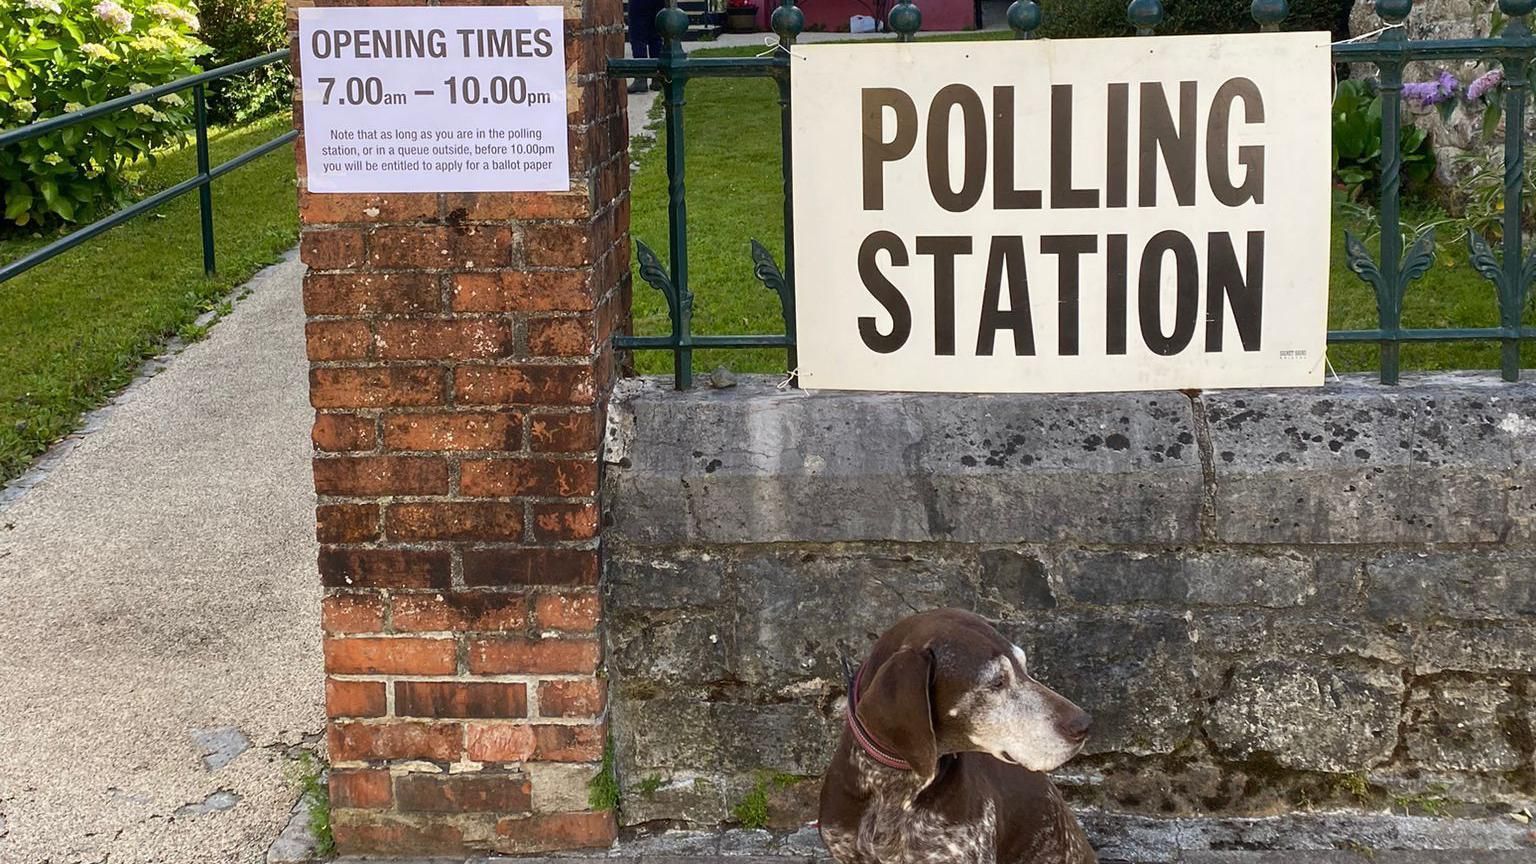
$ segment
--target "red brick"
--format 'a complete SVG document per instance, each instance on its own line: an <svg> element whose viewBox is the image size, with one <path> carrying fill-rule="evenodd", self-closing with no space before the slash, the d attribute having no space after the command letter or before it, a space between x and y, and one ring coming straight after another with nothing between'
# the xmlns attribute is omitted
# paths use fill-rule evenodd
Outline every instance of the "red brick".
<svg viewBox="0 0 1536 864"><path fill-rule="evenodd" d="M379 322L374 339L374 350L379 358L415 360L494 358L510 355L512 347L512 330L505 322L475 319L455 321L422 320L406 319Z"/></svg>
<svg viewBox="0 0 1536 864"><path fill-rule="evenodd" d="M360 810L341 810L332 816L332 831L338 852L345 855L371 855L391 857L414 853L437 856L450 855L461 858L469 851L463 841L461 828L441 820L412 819Z"/></svg>
<svg viewBox="0 0 1536 864"><path fill-rule="evenodd" d="M468 312L525 311L589 311L594 308L591 274L580 271L542 271L536 272L502 271L494 273L463 273L455 275L452 307L455 311Z"/></svg>
<svg viewBox="0 0 1536 864"><path fill-rule="evenodd" d="M466 731L466 754L470 760L485 762L524 762L534 755L536 744L534 729L527 725L495 724L470 724Z"/></svg>
<svg viewBox="0 0 1536 864"><path fill-rule="evenodd" d="M578 586L596 585L598 573L598 554L597 550L524 548L469 549L463 552L463 577L467 586L539 585Z"/></svg>
<svg viewBox="0 0 1536 864"><path fill-rule="evenodd" d="M386 519L386 532L391 540L455 540L516 541L522 534L524 512L521 503L490 503L442 502L395 504L390 506Z"/></svg>
<svg viewBox="0 0 1536 864"><path fill-rule="evenodd" d="M511 230L504 226L471 225L455 227L449 239L452 244L452 262L455 270L488 270L514 266L518 244Z"/></svg>
<svg viewBox="0 0 1536 864"><path fill-rule="evenodd" d="M312 461L316 493L323 495L352 496L445 494L448 490L448 462L439 458L390 456L319 457Z"/></svg>
<svg viewBox="0 0 1536 864"><path fill-rule="evenodd" d="M597 465L594 459L565 459L545 457L539 458L478 459L462 461L460 485L462 494L472 497L500 497L533 495L547 497L591 497L597 493Z"/></svg>
<svg viewBox="0 0 1536 864"><path fill-rule="evenodd" d="M337 769L331 771L329 777L330 805L339 808L370 809L388 809L392 802L392 785L390 773L387 769L375 769L355 770Z"/></svg>
<svg viewBox="0 0 1536 864"><path fill-rule="evenodd" d="M599 512L595 503L581 504L540 504L533 507L533 517L536 538L542 540L563 540L574 541L591 539L597 536L599 527Z"/></svg>
<svg viewBox="0 0 1536 864"><path fill-rule="evenodd" d="M535 747L534 758L542 761L565 762L596 762L602 758L606 739L604 727L596 725L539 725L534 727Z"/></svg>
<svg viewBox="0 0 1536 864"><path fill-rule="evenodd" d="M462 774L452 776L418 774L403 775L397 779L395 794L400 812L464 813L469 812L524 813L531 809L531 786L527 777L508 775Z"/></svg>
<svg viewBox="0 0 1536 864"><path fill-rule="evenodd" d="M470 639L468 656L469 671L474 674L571 674L592 673L596 671L598 660L598 642L586 639L553 639L500 638L496 639Z"/></svg>
<svg viewBox="0 0 1536 864"><path fill-rule="evenodd" d="M389 226L374 229L369 238L369 261L372 266L382 268L419 269L447 269L451 264L451 253L448 229L440 227L416 226Z"/></svg>
<svg viewBox="0 0 1536 864"><path fill-rule="evenodd" d="M300 195L299 207L301 220L308 225L312 223L384 223L422 220L435 218L438 211L436 194L422 193L377 195L373 194L331 194L305 193Z"/></svg>
<svg viewBox="0 0 1536 864"><path fill-rule="evenodd" d="M583 411L562 414L544 413L533 414L530 421L530 445L533 450L548 452L594 452L599 446L598 424L594 412Z"/></svg>
<svg viewBox="0 0 1536 864"><path fill-rule="evenodd" d="M303 232L300 245L300 260L314 270L346 269L360 267L364 261L363 238L361 231L347 229L325 230L310 229Z"/></svg>
<svg viewBox="0 0 1536 864"><path fill-rule="evenodd" d="M451 582L450 552L336 547L322 547L318 561L322 584L332 588L418 589L447 588Z"/></svg>
<svg viewBox="0 0 1536 864"><path fill-rule="evenodd" d="M497 851L505 853L529 853L582 848L605 848L611 845L617 837L615 817L612 811L542 814L521 818L510 817L497 820L496 831L499 838L493 843Z"/></svg>
<svg viewBox="0 0 1536 864"><path fill-rule="evenodd" d="M592 225L584 223L571 224L535 224L524 226L524 252L527 264L534 267L583 267L591 264L593 260Z"/></svg>
<svg viewBox="0 0 1536 864"><path fill-rule="evenodd" d="M310 271L304 276L304 308L307 315L345 315L416 314L434 312L440 309L441 293L437 276L420 273L327 273Z"/></svg>
<svg viewBox="0 0 1536 864"><path fill-rule="evenodd" d="M456 641L450 638L391 637L352 637L348 638L328 638L322 643L325 665L327 672L341 674L373 674L444 675L453 673L457 670Z"/></svg>
<svg viewBox="0 0 1536 864"><path fill-rule="evenodd" d="M371 594L335 594L322 598L322 630L327 633L364 633L381 632L384 628L384 602L381 597Z"/></svg>
<svg viewBox="0 0 1536 864"><path fill-rule="evenodd" d="M573 190L569 193L451 193L443 195L443 206L450 224L459 221L495 221L541 219L579 219L590 215L590 195L584 191Z"/></svg>
<svg viewBox="0 0 1536 864"><path fill-rule="evenodd" d="M353 320L337 320L333 321L311 321L306 324L306 345L308 358L312 361L330 361L368 358L372 342L372 336L368 322Z"/></svg>
<svg viewBox="0 0 1536 864"><path fill-rule="evenodd" d="M311 431L312 443L316 449L329 452L372 450L376 443L375 422L373 418L347 414L317 414Z"/></svg>
<svg viewBox="0 0 1536 864"><path fill-rule="evenodd" d="M579 681L548 681L539 683L538 698L538 710L541 717L573 718L578 717L595 717L601 713L605 704L605 688L602 682L592 679Z"/></svg>
<svg viewBox="0 0 1536 864"><path fill-rule="evenodd" d="M419 759L441 761L456 761L462 753L463 728L455 723L395 722L385 723L335 722L330 724L328 742L332 762L377 759Z"/></svg>
<svg viewBox="0 0 1536 864"><path fill-rule="evenodd" d="M594 632L597 627L600 610L598 598L591 594L562 594L541 595L537 598L535 609L536 626L542 630L556 630L574 632Z"/></svg>
<svg viewBox="0 0 1536 864"><path fill-rule="evenodd" d="M316 368L310 370L310 398L312 406L318 409L331 408L367 408L429 406L443 403L444 369L423 367L369 367L365 368Z"/></svg>
<svg viewBox="0 0 1536 864"><path fill-rule="evenodd" d="M317 540L322 543L358 543L378 539L379 507L374 504L327 504L316 507L317 531Z"/></svg>
<svg viewBox="0 0 1536 864"><path fill-rule="evenodd" d="M590 318L531 318L527 325L528 351L535 356L587 356L595 351L595 341Z"/></svg>
<svg viewBox="0 0 1536 864"><path fill-rule="evenodd" d="M393 628L401 632L456 631L463 632L520 632L526 629L528 618L527 600L522 595L497 592L445 592L429 595L396 595L393 599Z"/></svg>
<svg viewBox="0 0 1536 864"><path fill-rule="evenodd" d="M503 404L522 403L545 404L590 404L594 398L593 370L587 365L563 366L465 366L454 369L454 399L463 404Z"/></svg>
<svg viewBox="0 0 1536 864"><path fill-rule="evenodd" d="M398 681L395 685L395 715L403 716L446 718L504 719L525 717L527 713L526 685L520 683L474 682Z"/></svg>
<svg viewBox="0 0 1536 864"><path fill-rule="evenodd" d="M518 414L507 412L480 412L476 413L430 413L394 414L384 417L384 443L387 448L400 451L515 451L521 448L522 419Z"/></svg>
<svg viewBox="0 0 1536 864"><path fill-rule="evenodd" d="M385 683L378 681L346 681L326 678L326 697L327 715L332 718L361 717L382 717L387 711Z"/></svg>

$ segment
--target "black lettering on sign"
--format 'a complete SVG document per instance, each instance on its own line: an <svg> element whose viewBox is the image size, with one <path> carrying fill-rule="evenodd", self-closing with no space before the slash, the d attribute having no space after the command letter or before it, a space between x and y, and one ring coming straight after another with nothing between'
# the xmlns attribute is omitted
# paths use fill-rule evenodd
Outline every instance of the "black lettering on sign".
<svg viewBox="0 0 1536 864"><path fill-rule="evenodd" d="M1244 106L1243 121L1249 124L1262 124L1265 119L1262 97L1256 85L1249 79L1240 77L1228 80L1218 90L1213 99L1208 119L1206 157L1210 185L1217 200L1226 206L1235 207L1250 201L1263 204L1265 155L1263 145L1245 145L1237 148L1237 163L1245 168L1243 184L1234 186L1228 156L1233 101L1241 100Z"/></svg>
<svg viewBox="0 0 1536 864"><path fill-rule="evenodd" d="M934 306L935 354L941 356L952 356L956 354L955 302L955 258L959 255L969 255L972 250L972 238L968 236L941 236L921 237L916 238L915 249L918 254L932 256L934 260Z"/></svg>
<svg viewBox="0 0 1536 864"><path fill-rule="evenodd" d="M1194 333L1198 314L1199 287L1198 264L1195 248L1189 238L1179 231L1167 230L1153 236L1143 251L1139 276L1139 318L1143 339L1148 348L1160 356L1175 355L1187 347ZM1176 293L1173 333L1167 336L1163 335L1161 302L1163 259L1169 251L1174 254L1176 274Z"/></svg>
<svg viewBox="0 0 1536 864"><path fill-rule="evenodd" d="M1127 287L1128 277L1127 234L1112 234L1107 236L1106 275L1107 292L1106 313L1106 353L1112 355L1124 355L1127 351Z"/></svg>
<svg viewBox="0 0 1536 864"><path fill-rule="evenodd" d="M977 356L989 356L993 354L997 331L1001 329L1012 330L1015 356L1034 356L1035 350L1023 237L1018 236L995 236L991 241L979 326L976 352ZM1010 308L1006 312L1000 308L1001 291L1006 269Z"/></svg>
<svg viewBox="0 0 1536 864"><path fill-rule="evenodd" d="M1157 153L1161 152L1179 206L1193 206L1195 202L1196 174L1196 108L1197 84L1191 80L1179 84L1180 99L1179 122L1175 127L1162 82L1142 82L1140 89L1140 128L1139 205L1145 207L1157 205Z"/></svg>
<svg viewBox="0 0 1536 864"><path fill-rule="evenodd" d="M1239 268L1231 234L1224 232L1212 232L1208 236L1206 315L1206 352L1213 353L1222 351L1224 330L1224 300L1232 305L1233 317L1244 352L1260 350L1263 294L1264 231L1252 231L1247 233L1246 278Z"/></svg>
<svg viewBox="0 0 1536 864"><path fill-rule="evenodd" d="M1111 83L1108 88L1107 138L1106 147L1107 167L1106 190L1106 206L1113 208L1127 207L1127 197L1129 158L1128 154L1129 138L1128 122L1129 106L1129 83Z"/></svg>
<svg viewBox="0 0 1536 864"><path fill-rule="evenodd" d="M862 148L863 162L863 210L883 210L883 163L899 160L909 155L917 139L918 120L915 106L909 94L894 88L865 88L862 92L863 140ZM892 139L887 142L883 136L885 107L894 110L896 124Z"/></svg>
<svg viewBox="0 0 1536 864"><path fill-rule="evenodd" d="M882 250L887 252L894 267L906 267L909 261L905 246L896 234L886 231L876 231L868 236L861 245L858 260L859 273L864 286L892 319L891 333L881 334L874 316L864 316L857 319L860 336L867 348L877 353L886 354L899 350L905 343L910 335L912 324L911 310L903 295L882 273L876 260L876 254Z"/></svg>
<svg viewBox="0 0 1536 864"><path fill-rule="evenodd" d="M993 145L994 156L993 208L999 210L1039 209L1043 203L1040 190L1020 190L1015 188L1015 123L1014 88L1010 86L996 86L993 91L993 118L994 122Z"/></svg>
<svg viewBox="0 0 1536 864"><path fill-rule="evenodd" d="M1050 206L1054 209L1081 209L1098 207L1099 196L1096 189L1072 189L1072 85L1056 84L1051 87L1050 148Z"/></svg>
<svg viewBox="0 0 1536 864"><path fill-rule="evenodd" d="M1060 236L1045 236L1041 238L1041 253L1059 256L1058 271L1058 353L1063 356L1075 356L1079 353L1080 256L1086 253L1097 253L1098 239L1096 235L1064 235Z"/></svg>
<svg viewBox="0 0 1536 864"><path fill-rule="evenodd" d="M966 212L978 202L985 184L987 159L986 144L986 110L975 90L961 84L951 84L938 91L930 105L927 128L927 165L930 190L936 203L950 212ZM961 110L963 150L961 188L955 191L950 173L950 117L955 106Z"/></svg>

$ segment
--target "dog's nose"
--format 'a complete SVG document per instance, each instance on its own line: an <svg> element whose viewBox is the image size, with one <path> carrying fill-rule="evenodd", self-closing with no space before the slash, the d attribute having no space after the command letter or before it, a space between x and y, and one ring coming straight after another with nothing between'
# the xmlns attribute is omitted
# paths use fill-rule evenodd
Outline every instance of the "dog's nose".
<svg viewBox="0 0 1536 864"><path fill-rule="evenodd" d="M1062 726L1063 736L1074 743L1081 743L1087 738L1092 726L1092 718L1087 712L1079 711Z"/></svg>

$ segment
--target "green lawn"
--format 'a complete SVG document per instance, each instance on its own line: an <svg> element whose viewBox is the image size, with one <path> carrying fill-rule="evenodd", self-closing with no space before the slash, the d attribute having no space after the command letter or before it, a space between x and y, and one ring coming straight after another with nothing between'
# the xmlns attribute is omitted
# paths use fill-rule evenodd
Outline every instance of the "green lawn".
<svg viewBox="0 0 1536 864"><path fill-rule="evenodd" d="M783 329L777 298L752 276L749 239L762 241L783 265L779 121L776 86L767 79L704 79L689 83L685 108L689 282L695 296L694 331L701 334L780 333ZM1493 286L1469 268L1460 243L1450 244L1430 273L1410 287L1405 303L1404 326L1493 326L1498 322ZM638 155L639 169L633 174L632 233L667 260L665 148L657 145ZM1330 292L1330 326L1336 330L1376 327L1375 301L1369 288L1345 266L1342 235L1345 219L1336 216ZM1498 365L1497 345L1465 344L1406 345L1402 350L1404 369L1492 369ZM704 373L722 363L740 372L784 372L784 352L780 349L696 351L694 368ZM663 335L670 330L664 298L640 280L636 271L633 309L636 334ZM1378 349L1373 345L1342 345L1330 348L1331 365L1340 372L1377 369ZM637 364L644 374L670 373L672 360L666 351L637 352ZM750 55L758 49L709 49L698 53L710 56ZM1536 365L1536 345L1525 345L1525 366Z"/></svg>
<svg viewBox="0 0 1536 864"><path fill-rule="evenodd" d="M203 276L197 195L193 193L131 221L0 286L0 483L15 477L49 445L76 427L80 414L96 406L131 379L138 365L180 331L195 336L188 326L202 312L216 307L228 292L294 244L298 233L292 149L286 146L215 181L213 188L219 274L211 279ZM210 142L215 165L291 128L287 114L256 121L241 129L216 132ZM165 188L196 173L191 147L165 155L144 177L145 194ZM0 242L0 260L12 261L47 240L23 238Z"/></svg>

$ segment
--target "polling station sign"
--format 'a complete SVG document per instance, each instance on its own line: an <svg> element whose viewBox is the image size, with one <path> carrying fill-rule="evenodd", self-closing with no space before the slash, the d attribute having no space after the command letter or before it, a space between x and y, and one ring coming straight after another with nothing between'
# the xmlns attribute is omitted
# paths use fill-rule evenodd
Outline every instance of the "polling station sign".
<svg viewBox="0 0 1536 864"><path fill-rule="evenodd" d="M1054 392L1318 385L1324 374L1330 219L1330 58L1327 33L1295 33L1087 40L798 46L792 61L795 252L800 379L804 388L993 392Z"/></svg>

